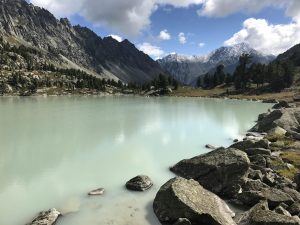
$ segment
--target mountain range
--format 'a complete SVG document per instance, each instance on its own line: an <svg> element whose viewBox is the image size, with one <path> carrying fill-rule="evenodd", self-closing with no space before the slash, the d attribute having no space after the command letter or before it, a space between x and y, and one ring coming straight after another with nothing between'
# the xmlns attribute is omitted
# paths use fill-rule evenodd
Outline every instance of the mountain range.
<svg viewBox="0 0 300 225"><path fill-rule="evenodd" d="M0 36L6 41L14 45L21 45L38 50L46 62L62 68L73 68L82 70L88 73L99 77L120 80L126 83L142 83L152 80L160 74L165 72L160 65L147 55L140 51L131 43L127 40L119 42L110 37L102 38L88 28L79 26L72 26L68 19L56 19L49 11L26 2L25 0L0 0Z"/></svg>
<svg viewBox="0 0 300 225"><path fill-rule="evenodd" d="M171 54L163 58L158 60L158 63L166 70L177 80L182 83L186 85L194 85L199 76L203 75L209 72L213 73L216 67L222 63L225 67L225 73L233 73L239 61L239 57L243 54L249 54L252 58L252 63L261 63L266 64L270 62L276 58L272 55L265 55L259 52L252 48L246 43L243 43L232 46L219 48L206 55L200 56L188 56L175 54Z"/></svg>

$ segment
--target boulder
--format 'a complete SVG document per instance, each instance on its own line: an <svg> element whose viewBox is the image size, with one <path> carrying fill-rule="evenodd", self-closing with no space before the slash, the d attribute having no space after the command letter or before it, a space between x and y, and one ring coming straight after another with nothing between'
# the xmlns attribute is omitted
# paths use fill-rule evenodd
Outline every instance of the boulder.
<svg viewBox="0 0 300 225"><path fill-rule="evenodd" d="M276 104L271 108L275 109L288 108L290 108L290 106L288 102L284 101L280 101L280 102Z"/></svg>
<svg viewBox="0 0 300 225"><path fill-rule="evenodd" d="M156 196L153 205L154 212L162 224L176 224L180 218L186 218L193 225L201 224L202 225L234 225L235 223L232 218L234 214L229 208L225 202L216 195L203 188L199 183L194 180L189 180L180 177L176 178L173 178L161 187Z"/></svg>
<svg viewBox="0 0 300 225"><path fill-rule="evenodd" d="M267 185L258 180L247 180L247 181L242 187L242 191L238 194L237 199L246 205L252 206L258 203L262 200L267 200L268 203L270 207L274 208L283 203L287 205L290 205L294 203L294 201L292 197L286 193L281 190L274 188L270 187Z"/></svg>
<svg viewBox="0 0 300 225"><path fill-rule="evenodd" d="M270 210L266 201L262 201L256 205L243 215L238 222L238 225L299 225L300 221L298 217L292 217L287 215L283 215Z"/></svg>
<svg viewBox="0 0 300 225"><path fill-rule="evenodd" d="M298 215L299 217L300 213L300 202L295 202L295 203L291 205L288 209L288 211L289 211L291 215Z"/></svg>
<svg viewBox="0 0 300 225"><path fill-rule="evenodd" d="M271 156L271 150L263 148L248 148L250 149L246 149L245 152L246 152L248 156L257 155L264 155Z"/></svg>
<svg viewBox="0 0 300 225"><path fill-rule="evenodd" d="M252 155L254 156L249 156L249 157L251 164L251 168L256 170L260 170L266 168L267 164L267 161L263 155Z"/></svg>
<svg viewBox="0 0 300 225"><path fill-rule="evenodd" d="M176 164L175 166L171 167L171 171L182 177L189 179L195 179L205 188L217 194L227 197L232 197L240 190L240 185L244 182L244 178L248 177L248 172L250 164L249 158L245 152L236 149L230 148L228 149L220 148L206 154L195 157L191 159L183 160Z"/></svg>
<svg viewBox="0 0 300 225"><path fill-rule="evenodd" d="M294 178L294 180L297 186L297 190L300 191L300 173L297 173Z"/></svg>
<svg viewBox="0 0 300 225"><path fill-rule="evenodd" d="M128 190L137 191L145 191L149 189L153 186L153 183L149 177L145 175L140 175L133 178L126 183L126 187Z"/></svg>
<svg viewBox="0 0 300 225"><path fill-rule="evenodd" d="M99 195L103 195L105 190L104 188L99 188L94 190L93 190L88 193L88 195L93 196Z"/></svg>
<svg viewBox="0 0 300 225"><path fill-rule="evenodd" d="M299 108L283 108L285 109L275 110L270 113L265 117L258 121L256 125L251 129L251 131L256 132L268 132L277 127L277 126L287 131L292 130L296 131L299 127L300 116L300 112Z"/></svg>
<svg viewBox="0 0 300 225"><path fill-rule="evenodd" d="M269 148L269 142L266 140L263 139L258 141L252 140L246 140L239 142L235 143L229 147L232 148L238 149L244 151L248 149L258 148L262 148L267 149Z"/></svg>
<svg viewBox="0 0 300 225"><path fill-rule="evenodd" d="M28 225L54 225L57 221L61 213L54 208L53 208L46 211L40 212L38 215L32 222L27 224Z"/></svg>
<svg viewBox="0 0 300 225"><path fill-rule="evenodd" d="M281 206L277 206L274 211L279 214L286 215L286 216L290 216L292 215L288 212L290 211L288 211Z"/></svg>

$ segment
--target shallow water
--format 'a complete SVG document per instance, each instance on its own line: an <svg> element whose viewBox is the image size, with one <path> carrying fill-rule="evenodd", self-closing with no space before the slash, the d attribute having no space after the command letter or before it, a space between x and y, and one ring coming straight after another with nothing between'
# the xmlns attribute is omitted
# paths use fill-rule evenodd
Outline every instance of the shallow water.
<svg viewBox="0 0 300 225"><path fill-rule="evenodd" d="M187 158L206 152L204 144L212 144L218 146L226 146L253 126L258 114L266 111L270 105L260 103L229 100L186 98L152 98L130 97L37 97L33 98L0 98L0 225L19 225L27 223L40 211L54 207L66 214L59 220L58 225L128 225L159 225L152 211L152 202L157 191L161 185L174 175L167 168L182 159ZM150 176L155 184L151 190L144 193L135 193L124 190L124 183L137 174L145 174ZM87 194L90 190L104 186L106 191L104 196L88 198Z"/></svg>

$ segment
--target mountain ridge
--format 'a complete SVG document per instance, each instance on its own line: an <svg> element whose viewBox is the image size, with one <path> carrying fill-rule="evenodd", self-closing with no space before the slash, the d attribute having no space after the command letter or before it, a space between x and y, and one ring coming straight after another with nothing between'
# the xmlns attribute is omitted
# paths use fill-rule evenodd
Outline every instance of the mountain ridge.
<svg viewBox="0 0 300 225"><path fill-rule="evenodd" d="M102 78L120 80L126 83L143 83L151 80L155 78L161 73L165 72L160 65L144 53L140 51L131 43L127 40L119 42L110 37L102 38L90 29L78 25L72 26L69 20L64 18L58 20L47 10L36 6L23 0L0 0L0 35L11 44L20 44L39 49L44 52L53 53L52 57L49 61L59 67L69 67L73 68L75 66L80 69ZM52 58L54 54L57 58Z"/></svg>
<svg viewBox="0 0 300 225"><path fill-rule="evenodd" d="M246 43L242 43L232 46L224 46L217 49L206 55L202 55L198 56L197 55L191 56L178 55L178 54L169 55L158 61L162 67L168 71L173 77L182 83L188 85L194 85L199 76L203 75L209 72L213 72L218 64L223 64L225 67L225 72L232 73L236 67L238 63L239 57L243 54L250 54L253 58L253 62L259 62L265 64L270 62L275 59L275 56L269 55L265 55L259 52L252 48Z"/></svg>

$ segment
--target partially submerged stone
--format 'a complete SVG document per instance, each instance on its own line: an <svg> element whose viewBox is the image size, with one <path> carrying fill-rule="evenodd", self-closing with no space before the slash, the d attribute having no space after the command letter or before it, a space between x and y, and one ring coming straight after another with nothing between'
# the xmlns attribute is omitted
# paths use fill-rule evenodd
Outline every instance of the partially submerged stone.
<svg viewBox="0 0 300 225"><path fill-rule="evenodd" d="M149 177L145 175L140 175L133 178L126 183L126 187L128 190L137 191L145 191L149 189L153 186L153 183Z"/></svg>
<svg viewBox="0 0 300 225"><path fill-rule="evenodd" d="M54 225L57 221L61 213L54 208L53 208L46 211L40 212L38 215L32 222L27 224L28 225Z"/></svg>
<svg viewBox="0 0 300 225"><path fill-rule="evenodd" d="M105 190L104 188L100 188L93 190L88 193L88 195L92 196L103 195Z"/></svg>

